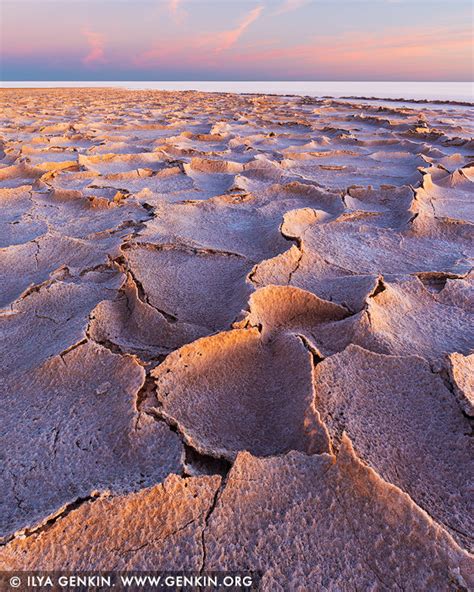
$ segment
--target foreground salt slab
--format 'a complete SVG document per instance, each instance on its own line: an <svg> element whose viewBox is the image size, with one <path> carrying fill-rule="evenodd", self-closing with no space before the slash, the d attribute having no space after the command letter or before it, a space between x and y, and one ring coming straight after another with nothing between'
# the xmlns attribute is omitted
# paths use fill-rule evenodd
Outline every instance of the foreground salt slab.
<svg viewBox="0 0 474 592"><path fill-rule="evenodd" d="M9 309L0 314L0 330L2 334L0 345L0 354L3 363L0 372L0 378L5 379L18 374L28 377L28 371L34 370L49 359L68 350L86 339L88 334L89 317L95 306L105 299L110 298L123 281L122 274L112 269L86 273L80 278L70 277L67 269L59 269L55 277L25 292L22 297L13 303Z"/></svg>
<svg viewBox="0 0 474 592"><path fill-rule="evenodd" d="M247 274L251 271L253 264L242 256L232 253L203 249L196 249L174 244L165 245L137 244L129 247L125 252L128 268L147 295L148 303L167 317L184 322L207 328L209 332L224 329L230 325L245 305L251 290L246 281Z"/></svg>
<svg viewBox="0 0 474 592"><path fill-rule="evenodd" d="M8 308L29 289L53 278L59 269L65 266L71 274L76 275L106 264L108 260L107 251L113 256L115 247L119 244L120 240L116 237L111 237L95 241L84 241L50 233L28 243L7 247L2 250L0 261L0 271L4 280L0 289L0 307Z"/></svg>
<svg viewBox="0 0 474 592"><path fill-rule="evenodd" d="M51 358L27 374L17 374L2 380L2 390L5 412L2 451L3 456L2 473L4 492L0 514L1 536L6 537L26 528L35 528L50 515L82 498L86 498L94 491L129 491L158 482L172 472L180 472L182 447L178 437L163 423L158 423L148 416L140 414L137 409L137 394L144 382L144 370L133 358L116 355L91 341Z"/></svg>
<svg viewBox="0 0 474 592"><path fill-rule="evenodd" d="M250 569L262 572L261 590L309 589L348 590L353 588L378 590L407 589L438 591L468 589L472 584L471 559L444 530L397 488L385 482L355 456L349 440L345 436L337 458L326 454L313 456L292 452L284 456L260 459L246 453L239 454L226 482L216 476L183 479L172 475L161 485L123 496L103 496L85 503L48 525L44 530L12 541L0 553L2 564L8 569L39 569L194 570L201 573L226 570L245 571Z"/></svg>
<svg viewBox="0 0 474 592"><path fill-rule="evenodd" d="M206 566L211 569L241 569L251 565L263 571L262 590L314 589L343 590L384 590L403 589L444 591L468 588L472 583L472 561L441 528L404 493L385 482L355 456L348 438L344 436L337 459L327 455L309 457L295 452L280 458L258 459L246 453L240 454L208 523Z"/></svg>
<svg viewBox="0 0 474 592"><path fill-rule="evenodd" d="M367 299L366 312L367 319L362 320L357 329L353 341L369 349L383 353L391 353L400 355L413 354L420 355L429 361L435 370L446 366L445 356L447 352L458 352L468 354L472 346L472 328L474 321L472 302L474 298L474 284L461 278L450 279L447 275L439 274L440 287L431 288L429 279L414 277L403 278L397 281L384 281L379 292ZM452 297L452 291L464 291L465 297Z"/></svg>
<svg viewBox="0 0 474 592"><path fill-rule="evenodd" d="M204 562L204 552L202 544L202 533L220 483L220 477L204 477L184 479L172 474L161 484L129 495L113 496L105 494L83 504L63 518L58 519L43 530L23 538L19 538L0 551L0 562L5 570L102 570L106 571L147 570L154 571L175 569L199 572Z"/></svg>
<svg viewBox="0 0 474 592"><path fill-rule="evenodd" d="M325 360L315 368L315 404L331 436L332 442L337 446L346 432L349 436L359 456L373 468L384 479L398 486L440 523L444 525L463 546L471 550L474 525L469 508L472 502L471 479L473 468L473 452L469 421L463 414L460 406L439 375L433 373L425 360L412 356L388 356L373 353L351 344L346 350Z"/></svg>
<svg viewBox="0 0 474 592"><path fill-rule="evenodd" d="M107 343L120 351L135 354L145 360L158 359L183 345L207 334L208 329L190 323L180 322L158 310L144 300L145 296L140 297L138 287L130 273L114 299L101 301L91 313L88 334L91 338L100 343Z"/></svg>
<svg viewBox="0 0 474 592"><path fill-rule="evenodd" d="M249 300L250 313L246 316L246 321L252 325L261 325L263 333L269 336L283 329L297 331L298 328L321 325L341 320L349 316L347 309L331 302L325 301L306 291L288 286L270 286L256 291L251 296Z"/></svg>
<svg viewBox="0 0 474 592"><path fill-rule="evenodd" d="M264 341L270 340L282 332L288 332L301 336L316 355L322 357L344 349L352 332L354 321L347 309L334 303L323 300L311 293L301 289L290 286L269 286L256 290L249 299L249 311L241 322L235 325L258 327Z"/></svg>
<svg viewBox="0 0 474 592"><path fill-rule="evenodd" d="M281 454L293 449L314 453L329 450L329 443L325 429L312 405L312 371L311 356L300 339L292 335L285 335L270 343L263 343L257 329L230 331L196 341L169 355L165 362L151 372L156 384L156 396L160 405L156 412L175 425L190 445L201 453L233 460L239 450L247 450L257 455Z"/></svg>

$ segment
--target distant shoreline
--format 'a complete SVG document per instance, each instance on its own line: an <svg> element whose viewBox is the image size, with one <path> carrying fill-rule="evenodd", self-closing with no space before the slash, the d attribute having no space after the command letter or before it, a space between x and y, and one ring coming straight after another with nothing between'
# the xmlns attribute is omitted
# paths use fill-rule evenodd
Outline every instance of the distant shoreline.
<svg viewBox="0 0 474 592"><path fill-rule="evenodd" d="M0 90L65 90L69 89L84 90L123 90L133 92L142 91L147 92L169 92L173 93L200 92L204 92L210 94L239 94L245 96L272 96L297 97L318 100L351 101L365 101L369 103L383 102L392 103L405 103L417 105L440 105L461 106L474 107L474 102L450 100L424 99L416 99L380 97L350 96L337 97L329 95L321 96L317 96L293 94L265 93L239 93L223 91L204 91L196 89L177 90L157 89L130 89L112 86L85 87L81 86L73 87L15 87L11 87L0 87Z"/></svg>
<svg viewBox="0 0 474 592"><path fill-rule="evenodd" d="M157 82L149 81L138 82L132 81L1 81L0 88L121 88L131 90L169 90L173 91L190 90L210 92L296 96L306 96L318 98L329 98L350 100L386 101L410 103L437 103L470 106L474 105L474 94L471 82L380 82L328 81L306 82L269 81L265 82L243 81L161 81Z"/></svg>

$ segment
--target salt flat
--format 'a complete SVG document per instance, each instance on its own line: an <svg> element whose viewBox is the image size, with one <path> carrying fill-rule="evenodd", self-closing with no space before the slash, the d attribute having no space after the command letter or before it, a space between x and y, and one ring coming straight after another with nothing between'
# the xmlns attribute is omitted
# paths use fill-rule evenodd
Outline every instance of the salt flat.
<svg viewBox="0 0 474 592"><path fill-rule="evenodd" d="M474 313L473 257L474 187L472 107L464 104L398 104L290 96L72 88L68 89L3 89L0 122L0 382L3 399L0 530L4 543L0 553L1 569L260 570L263 590L468 590L473 585L472 450Z"/></svg>

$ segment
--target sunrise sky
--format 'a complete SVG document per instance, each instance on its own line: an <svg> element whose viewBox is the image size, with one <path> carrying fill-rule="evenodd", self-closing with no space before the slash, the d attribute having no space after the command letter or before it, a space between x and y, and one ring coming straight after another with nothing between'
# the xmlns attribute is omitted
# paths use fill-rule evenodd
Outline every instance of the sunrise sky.
<svg viewBox="0 0 474 592"><path fill-rule="evenodd" d="M467 0L157 0L1 0L1 76L3 80L306 80L343 80L470 81L473 74L472 36L472 3Z"/></svg>

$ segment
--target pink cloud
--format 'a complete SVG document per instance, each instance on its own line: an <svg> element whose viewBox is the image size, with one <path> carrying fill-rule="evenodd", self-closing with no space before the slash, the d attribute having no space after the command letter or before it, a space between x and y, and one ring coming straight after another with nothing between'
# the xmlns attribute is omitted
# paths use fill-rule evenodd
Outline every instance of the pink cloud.
<svg viewBox="0 0 474 592"><path fill-rule="evenodd" d="M470 30L438 29L423 28L419 27L401 30L385 29L376 34L358 33L346 33L342 38L333 35L321 36L309 42L285 48L271 46L254 51L242 52L239 56L240 64L266 64L268 71L273 73L290 68L294 75L306 76L324 70L333 75L364 75L368 73L374 75L399 76L404 72L410 76L421 72L428 76L441 72L447 75L459 71L459 76L469 65L469 57L472 40Z"/></svg>
<svg viewBox="0 0 474 592"><path fill-rule="evenodd" d="M278 10L277 9L276 14L282 14L296 10L301 7L302 7L310 2L310 0L285 0Z"/></svg>
<svg viewBox="0 0 474 592"><path fill-rule="evenodd" d="M170 0L169 3L169 8L172 14L176 14L177 13L179 8L180 0Z"/></svg>
<svg viewBox="0 0 474 592"><path fill-rule="evenodd" d="M219 33L215 37L217 41L216 50L221 51L228 49L235 45L238 40L248 27L259 18L263 9L263 6L257 6L248 13L241 21L238 26L233 29Z"/></svg>
<svg viewBox="0 0 474 592"><path fill-rule="evenodd" d="M151 48L138 55L134 60L134 66L140 68L147 68L154 65L202 67L218 66L221 59L230 59L227 52L223 58L219 57L222 52L232 49L245 31L254 21L258 19L263 9L262 5L250 10L234 29L213 33L206 33L195 37L183 39L175 37L166 39L162 38L153 44Z"/></svg>
<svg viewBox="0 0 474 592"><path fill-rule="evenodd" d="M187 13L182 9L182 4L183 4L182 0L169 0L168 8L174 20L179 23L183 20Z"/></svg>
<svg viewBox="0 0 474 592"><path fill-rule="evenodd" d="M104 53L105 40L102 34L84 28L81 32L86 39L89 46L89 52L81 60L84 65L92 65L98 63L103 63L106 61Z"/></svg>
<svg viewBox="0 0 474 592"><path fill-rule="evenodd" d="M197 36L191 39L174 36L167 39L162 38L149 50L139 55L133 63L137 68L163 67L171 69L184 69L202 71L220 70L237 73L261 73L277 78L288 74L303 79L325 76L329 79L361 77L368 79L414 77L427 80L442 76L462 79L466 72L472 69L470 58L471 34L469 28L434 28L420 25L401 29L387 28L371 34L356 32L339 35L330 34L287 47L276 47L270 39L262 39L250 44L236 44L246 26L257 18L253 10L232 31Z"/></svg>

